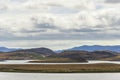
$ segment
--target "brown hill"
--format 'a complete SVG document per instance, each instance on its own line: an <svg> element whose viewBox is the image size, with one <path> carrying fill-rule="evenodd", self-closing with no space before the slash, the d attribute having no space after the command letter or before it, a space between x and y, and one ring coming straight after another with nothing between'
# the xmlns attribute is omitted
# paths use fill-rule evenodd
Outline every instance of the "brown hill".
<svg viewBox="0 0 120 80"><path fill-rule="evenodd" d="M33 53L39 54L47 56L54 54L56 53L50 49L46 48L33 48L31 49L27 49L14 51L13 52L19 53L20 52Z"/></svg>
<svg viewBox="0 0 120 80"><path fill-rule="evenodd" d="M86 62L86 60L120 60L120 57L117 56L120 56L117 52L107 51L92 51L94 52L82 51L71 50L60 52L62 53L57 54L53 51L47 48L33 48L31 49L17 50L18 51L8 52L0 52L0 57L1 61L3 59L40 59L44 60L42 59L46 60L46 63L49 59L50 62L54 62L54 60L58 62L61 61L62 61L65 62L63 61L70 62L68 61L75 62Z"/></svg>
<svg viewBox="0 0 120 80"><path fill-rule="evenodd" d="M19 50L11 52L1 52L0 55L0 59L40 59L51 55L55 54L55 52L47 48L32 48L34 49L29 49Z"/></svg>
<svg viewBox="0 0 120 80"><path fill-rule="evenodd" d="M70 54L66 55L68 54L64 55L60 54L59 55L55 57L55 55L57 55L55 52L47 48L35 48L31 49L27 49L15 51L12 52L0 53L0 59L3 60L1 59L9 60L13 59L11 60L15 59L14 60L18 59L16 60L20 59L18 60L32 59L42 60L44 62L87 62L85 59L80 56L78 55L80 54L74 54L71 56L68 55Z"/></svg>
<svg viewBox="0 0 120 80"><path fill-rule="evenodd" d="M59 54L52 55L49 57L65 57L66 58L67 57L76 59L80 59L83 58L81 59L92 60L100 60L100 59L112 57L117 56L117 53L116 52L106 51L95 51L93 52L83 51L69 50L67 51L63 51L63 52Z"/></svg>

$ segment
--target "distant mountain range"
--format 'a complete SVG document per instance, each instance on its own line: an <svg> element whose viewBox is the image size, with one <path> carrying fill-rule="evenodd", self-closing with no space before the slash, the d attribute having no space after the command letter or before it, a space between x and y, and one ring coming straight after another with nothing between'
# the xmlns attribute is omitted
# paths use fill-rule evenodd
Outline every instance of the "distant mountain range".
<svg viewBox="0 0 120 80"><path fill-rule="evenodd" d="M68 50L78 50L91 51L108 51L106 50L111 51L120 52L120 45L112 46L105 46L95 45L91 46L85 45L84 46L74 47L69 49L65 49ZM65 51L65 50L59 50L55 52L60 52Z"/></svg>
<svg viewBox="0 0 120 80"><path fill-rule="evenodd" d="M0 52L7 52L19 50L21 49L13 48L1 47L0 48Z"/></svg>
<svg viewBox="0 0 120 80"><path fill-rule="evenodd" d="M1 47L0 58L0 60L35 60L33 59L38 60L49 60L51 61L52 59L52 62L58 61L63 62L86 62L88 60L111 60L116 61L114 60L120 61L120 54L119 50L120 46L100 46L94 45L96 46L83 46L71 48L72 49L63 50L58 54L52 50L47 48L39 48L23 49L19 49L21 50L5 48Z"/></svg>
<svg viewBox="0 0 120 80"><path fill-rule="evenodd" d="M62 50L58 50L54 52L59 52L59 53L66 50L78 50L91 51L107 51L107 50L111 51L120 52L120 45L111 46L107 46L95 45L91 46L87 45L82 45L84 46L80 46L67 49ZM14 48L0 47L0 52L9 52L11 51L22 50L19 48L20 49Z"/></svg>
<svg viewBox="0 0 120 80"><path fill-rule="evenodd" d="M54 52L59 52L59 53L63 51L70 50L77 50L90 51L108 51L106 50L111 51L120 52L120 45L111 46L107 46L95 45L91 46L87 45L82 45L84 46L80 46L67 49L62 50L58 50ZM19 48L20 49L14 48L0 47L0 52L9 52L11 51L22 50ZM29 50L28 48L27 50Z"/></svg>

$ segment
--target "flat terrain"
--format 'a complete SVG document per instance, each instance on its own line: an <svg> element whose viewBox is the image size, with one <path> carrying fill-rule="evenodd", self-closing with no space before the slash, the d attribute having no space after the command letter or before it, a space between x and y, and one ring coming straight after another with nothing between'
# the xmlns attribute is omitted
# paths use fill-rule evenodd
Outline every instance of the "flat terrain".
<svg viewBox="0 0 120 80"><path fill-rule="evenodd" d="M70 63L83 62L89 62L84 59L76 60L77 59L65 58L48 58L46 59L37 60L29 61L31 63Z"/></svg>
<svg viewBox="0 0 120 80"><path fill-rule="evenodd" d="M40 64L22 64L24 65L18 64L0 64L0 71L3 72L29 72L33 73L31 72L42 73L93 73L102 72L100 73L105 72L120 72L120 65L118 64L109 64L105 63L107 64L44 64L46 65Z"/></svg>

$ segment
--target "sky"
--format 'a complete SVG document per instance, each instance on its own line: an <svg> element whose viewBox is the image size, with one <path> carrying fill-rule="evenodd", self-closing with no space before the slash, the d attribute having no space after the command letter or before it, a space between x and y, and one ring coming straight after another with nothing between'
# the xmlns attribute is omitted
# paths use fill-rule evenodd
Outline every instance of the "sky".
<svg viewBox="0 0 120 80"><path fill-rule="evenodd" d="M75 46L88 45L120 45L120 0L0 0L0 46L12 47L21 48L45 47L47 47L55 50L60 49L70 48Z"/></svg>

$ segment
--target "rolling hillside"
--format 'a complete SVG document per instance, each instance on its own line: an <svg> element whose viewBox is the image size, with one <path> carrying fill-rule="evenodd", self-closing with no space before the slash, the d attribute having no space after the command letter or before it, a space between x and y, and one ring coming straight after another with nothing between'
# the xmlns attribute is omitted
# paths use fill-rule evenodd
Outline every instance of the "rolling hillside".
<svg viewBox="0 0 120 80"><path fill-rule="evenodd" d="M46 48L33 48L31 49L27 49L14 51L8 52L0 52L0 60L26 60L30 59L37 60L43 60L43 62L87 62L87 60L120 60L120 56L119 58L120 54L118 52L108 51L91 51L75 50L66 50L58 54L53 51L53 50Z"/></svg>
<svg viewBox="0 0 120 80"><path fill-rule="evenodd" d="M53 51L47 48L31 48L33 49L28 49L20 50L9 52L1 52L0 55L0 59L3 60L29 60L27 59L36 60L40 60L41 61L42 59L42 62L86 62L88 61L83 58L77 55L71 56L73 57L69 56L63 57L61 56L57 57L59 56L55 57L51 57L57 54Z"/></svg>
<svg viewBox="0 0 120 80"><path fill-rule="evenodd" d="M32 49L28 49L20 50L9 52L1 52L0 55L0 59L40 59L45 57L51 55L55 54L55 52L47 48L34 48Z"/></svg>
<svg viewBox="0 0 120 80"><path fill-rule="evenodd" d="M68 51L64 51L58 54L52 55L50 56L53 57L66 57L64 58L69 57L77 59L82 58L88 60L100 60L104 58L109 58L114 57L120 55L116 52L108 51L95 51L91 52L87 51L73 50L66 50Z"/></svg>

